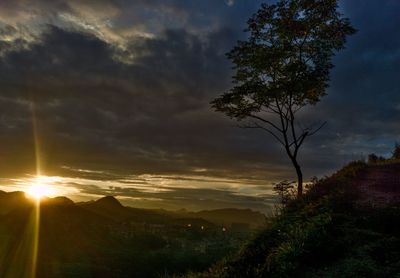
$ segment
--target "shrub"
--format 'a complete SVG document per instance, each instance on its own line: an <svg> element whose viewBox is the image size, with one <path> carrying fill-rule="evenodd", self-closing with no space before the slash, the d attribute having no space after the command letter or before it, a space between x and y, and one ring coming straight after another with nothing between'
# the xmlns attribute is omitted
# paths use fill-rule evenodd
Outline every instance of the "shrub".
<svg viewBox="0 0 400 278"><path fill-rule="evenodd" d="M286 205L289 201L294 199L296 195L295 184L295 182L291 181L284 180L274 185L273 190L274 191L277 193L280 199L280 203L283 205Z"/></svg>
<svg viewBox="0 0 400 278"><path fill-rule="evenodd" d="M358 196L355 184L364 171L368 171L368 165L362 161L356 161L350 163L330 177L326 177L312 182L308 191L303 197L290 200L282 209L280 214L270 220L269 226L244 247L240 253L214 266L208 272L186 277L217 278L265 277L274 278L297 277L302 278L333 277L400 277L400 236L398 228L394 223L399 223L400 207L381 208L361 207L357 205ZM286 192L291 190L290 182L285 181L275 185L275 191L282 195Z"/></svg>
<svg viewBox="0 0 400 278"><path fill-rule="evenodd" d="M378 159L378 156L376 154L372 153L368 155L368 162L369 164L373 164L377 163Z"/></svg>
<svg viewBox="0 0 400 278"><path fill-rule="evenodd" d="M400 159L400 144L398 143L396 143L395 146L393 153L392 159L393 158L394 159Z"/></svg>
<svg viewBox="0 0 400 278"><path fill-rule="evenodd" d="M368 164L375 164L386 161L386 159L385 158L381 156L377 156L376 154L372 153L368 155Z"/></svg>

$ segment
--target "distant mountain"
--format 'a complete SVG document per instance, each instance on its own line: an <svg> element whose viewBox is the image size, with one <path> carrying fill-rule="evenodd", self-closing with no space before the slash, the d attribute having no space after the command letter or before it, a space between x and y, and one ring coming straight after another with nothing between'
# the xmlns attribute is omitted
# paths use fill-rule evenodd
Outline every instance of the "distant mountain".
<svg viewBox="0 0 400 278"><path fill-rule="evenodd" d="M113 196L106 196L94 201L96 202L92 203L101 208L108 209L120 209L124 206Z"/></svg>
<svg viewBox="0 0 400 278"><path fill-rule="evenodd" d="M75 206L75 204L72 200L68 198L63 196L58 196L60 197L48 198L47 198L45 202L42 203L45 205L50 205L67 206Z"/></svg>
<svg viewBox="0 0 400 278"><path fill-rule="evenodd" d="M32 203L28 201L24 192L19 191L11 192L7 192L1 191L0 196L0 215L4 215L13 210L19 208L28 206L32 204Z"/></svg>
<svg viewBox="0 0 400 278"><path fill-rule="evenodd" d="M247 209L238 209L232 208L211 210L207 210L196 212L191 212L184 210L173 211L144 209L123 206L114 196L106 196L94 201L75 203L66 197L60 196L59 197L42 199L41 204L44 210L48 210L52 207L58 207L57 211L61 213L67 206L69 212L84 215L91 215L94 220L100 217L109 221L118 222L124 222L128 221L132 222L162 224L177 223L182 223L191 218L193 222L206 221L203 223L229 227L233 224L245 224L252 228L263 226L267 217L261 213ZM8 192L0 191L0 215L6 214L13 210L32 207L34 203L32 200L27 199L24 192ZM177 219L187 219L184 221L177 221Z"/></svg>
<svg viewBox="0 0 400 278"><path fill-rule="evenodd" d="M258 213L247 210L237 210L233 209L198 212L154 210L125 207L114 196L107 196L94 201L77 203L65 197L45 198L41 200L39 214L34 200L27 198L24 192L0 192L0 277L26 277L27 273L21 272L30 270L27 264L32 253L35 241L39 242L37 277L157 277L166 271L181 273L190 269L205 269L218 259L238 248L241 240L253 233L251 229L245 230L245 234L222 226L228 227L238 221L249 223L260 223ZM242 217L229 217L230 212Z"/></svg>
<svg viewBox="0 0 400 278"><path fill-rule="evenodd" d="M110 196L106 196L95 201L80 203L79 206L80 207L87 210L99 215L109 218L115 221L122 221L127 220L130 216L128 209L121 204L115 197Z"/></svg>
<svg viewBox="0 0 400 278"><path fill-rule="evenodd" d="M79 203L79 206L92 212L102 216L106 217L115 221L124 222L129 221L133 222L148 223L168 223L172 218L155 210L141 209L134 208L123 206L115 197L111 196L107 196L94 201Z"/></svg>
<svg viewBox="0 0 400 278"><path fill-rule="evenodd" d="M266 221L265 215L259 212L253 211L249 209L240 209L232 208L211 210L207 210L196 212L190 212L185 210L171 211L133 208L123 206L114 196L107 196L94 201L79 203L81 207L103 216L119 221L129 221L155 223L179 223L174 219L201 219L214 225L221 225L229 227L233 224L245 224L254 228L259 227L264 225Z"/></svg>

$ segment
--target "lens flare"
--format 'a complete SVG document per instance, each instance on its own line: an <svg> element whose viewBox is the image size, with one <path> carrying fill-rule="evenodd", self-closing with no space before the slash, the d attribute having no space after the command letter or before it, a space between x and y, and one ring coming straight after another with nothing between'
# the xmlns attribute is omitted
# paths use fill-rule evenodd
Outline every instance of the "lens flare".
<svg viewBox="0 0 400 278"><path fill-rule="evenodd" d="M26 191L27 196L35 199L38 200L42 199L44 197L53 197L58 193L54 185L59 179L58 177L41 176L37 176L31 181L30 185Z"/></svg>
<svg viewBox="0 0 400 278"><path fill-rule="evenodd" d="M26 192L28 196L38 200L42 199L43 197L47 197L53 194L53 190L52 190L51 186L44 184L35 184L28 188L27 192Z"/></svg>

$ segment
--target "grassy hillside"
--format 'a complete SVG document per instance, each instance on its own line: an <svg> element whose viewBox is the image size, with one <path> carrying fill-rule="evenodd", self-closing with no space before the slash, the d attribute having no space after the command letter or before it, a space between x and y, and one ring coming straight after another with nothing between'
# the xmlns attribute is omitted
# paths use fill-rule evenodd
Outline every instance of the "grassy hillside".
<svg viewBox="0 0 400 278"><path fill-rule="evenodd" d="M330 177L316 182L302 199L291 202L276 218L272 219L267 228L259 234L236 255L226 259L211 268L208 272L188 275L188 277L317 277L400 277L400 231L399 227L400 219L400 163L386 163L379 165L368 165L362 162L353 162L348 165Z"/></svg>

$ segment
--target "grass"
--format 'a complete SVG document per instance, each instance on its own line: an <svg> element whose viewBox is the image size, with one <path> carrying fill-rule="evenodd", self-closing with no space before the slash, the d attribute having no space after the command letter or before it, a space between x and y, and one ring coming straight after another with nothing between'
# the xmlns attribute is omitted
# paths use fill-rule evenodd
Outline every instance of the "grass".
<svg viewBox="0 0 400 278"><path fill-rule="evenodd" d="M373 166L360 161L351 163L330 177L323 179L314 184L302 198L291 202L283 209L280 214L271 220L268 227L247 244L239 253L218 263L206 272L189 274L185 277L198 278L225 277L352 277L400 277L400 232L396 226L400 219L400 206L393 206L384 208L362 207L357 205L358 192L352 184L362 172Z"/></svg>

